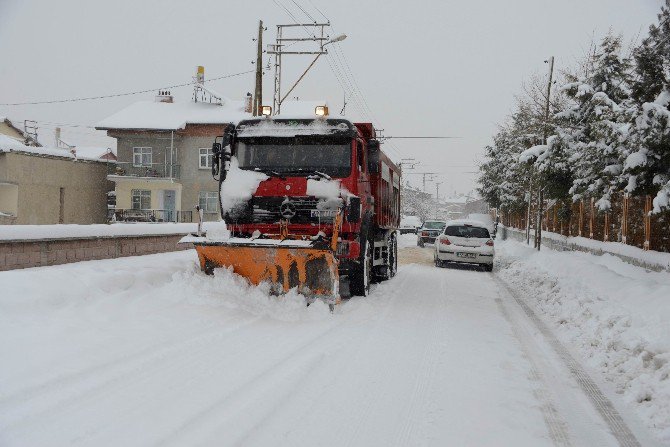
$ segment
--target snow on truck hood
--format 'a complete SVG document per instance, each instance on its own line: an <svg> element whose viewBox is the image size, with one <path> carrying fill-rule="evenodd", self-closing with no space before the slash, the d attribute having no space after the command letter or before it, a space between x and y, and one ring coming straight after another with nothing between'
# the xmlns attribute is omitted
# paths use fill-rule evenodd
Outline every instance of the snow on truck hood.
<svg viewBox="0 0 670 447"><path fill-rule="evenodd" d="M329 117L326 119L314 119L314 116L307 118L301 117L289 118L281 116L276 119L272 118L262 118L254 120L240 122L237 128L237 136L241 138L258 137L291 137L303 135L326 135L355 133L355 131L352 123L345 119L333 119Z"/></svg>

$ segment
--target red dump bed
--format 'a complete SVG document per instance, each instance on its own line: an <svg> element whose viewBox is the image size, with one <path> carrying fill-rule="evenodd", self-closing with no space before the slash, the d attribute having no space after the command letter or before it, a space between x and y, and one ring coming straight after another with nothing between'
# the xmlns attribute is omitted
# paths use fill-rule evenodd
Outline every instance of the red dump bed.
<svg viewBox="0 0 670 447"><path fill-rule="evenodd" d="M371 174L370 178L372 191L375 201L375 223L378 227L386 229L398 229L400 221L400 170L383 151L380 154L380 165L378 174Z"/></svg>
<svg viewBox="0 0 670 447"><path fill-rule="evenodd" d="M374 198L375 208L374 224L378 227L384 229L398 229L400 221L400 183L401 171L382 150L380 150L377 173L370 173L371 192ZM376 137L374 128L371 123L355 123L355 125L361 133L366 141Z"/></svg>

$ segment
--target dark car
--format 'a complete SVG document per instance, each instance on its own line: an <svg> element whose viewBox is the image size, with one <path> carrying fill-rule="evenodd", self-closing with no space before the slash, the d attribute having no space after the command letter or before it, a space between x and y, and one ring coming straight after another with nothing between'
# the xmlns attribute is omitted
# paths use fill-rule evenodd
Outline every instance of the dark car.
<svg viewBox="0 0 670 447"><path fill-rule="evenodd" d="M417 246L423 247L427 243L433 244L438 236L442 233L446 225L446 221L428 220L423 225L418 231Z"/></svg>

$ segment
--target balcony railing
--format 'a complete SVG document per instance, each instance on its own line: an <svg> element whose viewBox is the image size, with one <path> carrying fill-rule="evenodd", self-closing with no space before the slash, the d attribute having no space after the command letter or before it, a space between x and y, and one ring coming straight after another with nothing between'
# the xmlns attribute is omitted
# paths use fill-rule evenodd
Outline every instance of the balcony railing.
<svg viewBox="0 0 670 447"><path fill-rule="evenodd" d="M108 167L108 174L111 175L150 178L180 178L180 165L172 164L164 164L154 163L147 165L137 166L129 162L119 162L115 163L110 163Z"/></svg>
<svg viewBox="0 0 670 447"><path fill-rule="evenodd" d="M177 210L147 210L125 209L110 209L108 217L109 221L124 222L170 222L189 223L193 222L193 210L187 210L183 211Z"/></svg>

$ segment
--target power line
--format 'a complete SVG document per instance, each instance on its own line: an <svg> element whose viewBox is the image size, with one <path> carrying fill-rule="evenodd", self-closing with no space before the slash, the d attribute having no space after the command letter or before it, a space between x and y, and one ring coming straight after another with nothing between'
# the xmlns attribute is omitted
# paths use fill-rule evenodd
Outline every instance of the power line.
<svg viewBox="0 0 670 447"><path fill-rule="evenodd" d="M172 89L186 86L193 85L193 80L191 82L143 90L130 92L96 96L64 99L15 103L0 103L0 106L16 106L29 105L48 104L61 103L85 101L127 96L151 92L163 89ZM239 76L241 75L255 72L255 70L249 70L247 71L231 74L208 79L204 82L211 82L217 80Z"/></svg>

